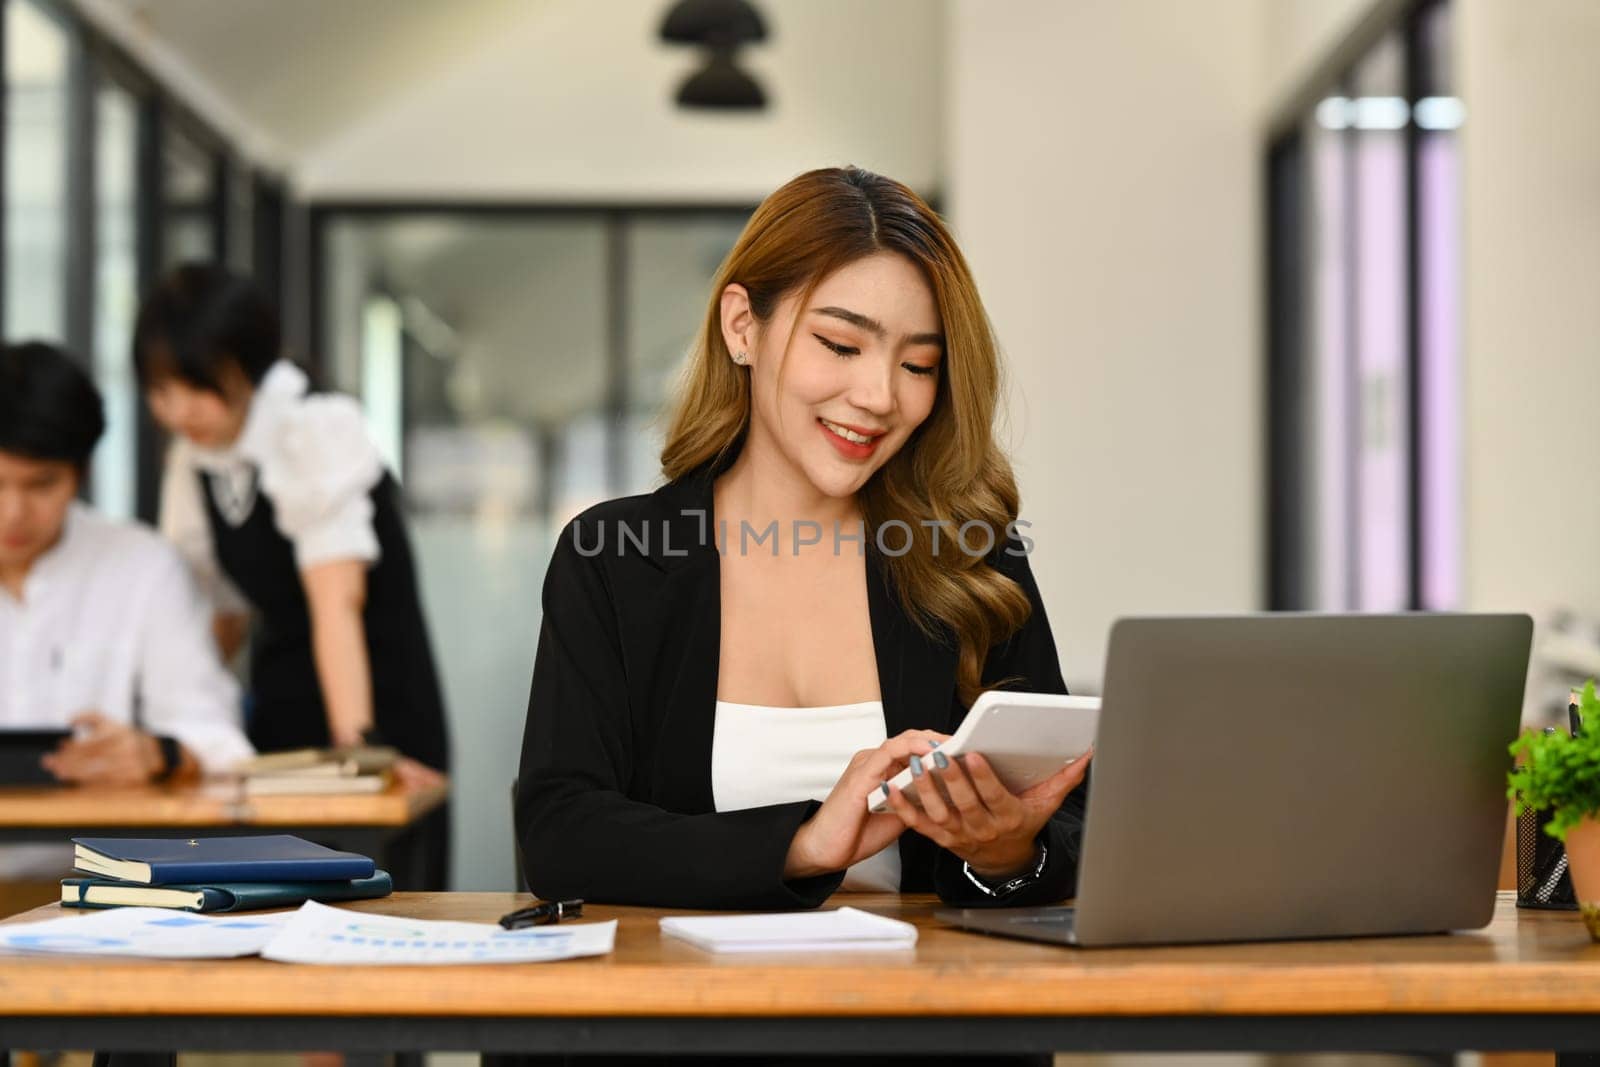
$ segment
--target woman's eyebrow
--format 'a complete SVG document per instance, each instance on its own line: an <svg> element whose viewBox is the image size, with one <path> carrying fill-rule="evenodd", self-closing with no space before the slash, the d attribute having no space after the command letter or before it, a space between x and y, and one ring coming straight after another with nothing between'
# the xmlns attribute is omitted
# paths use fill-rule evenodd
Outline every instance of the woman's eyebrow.
<svg viewBox="0 0 1600 1067"><path fill-rule="evenodd" d="M843 308L832 306L813 308L814 313L837 318L870 333L880 339L885 339L888 333L880 322L865 315ZM901 339L907 343L921 345L944 345L943 335L937 332L907 334Z"/></svg>

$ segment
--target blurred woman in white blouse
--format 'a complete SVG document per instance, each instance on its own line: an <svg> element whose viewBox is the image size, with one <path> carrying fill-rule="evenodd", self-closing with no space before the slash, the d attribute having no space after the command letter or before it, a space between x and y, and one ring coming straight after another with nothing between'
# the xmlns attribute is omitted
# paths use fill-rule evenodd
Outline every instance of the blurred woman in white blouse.
<svg viewBox="0 0 1600 1067"><path fill-rule="evenodd" d="M448 765L448 740L440 686L425 624L398 486L386 469L355 400L313 391L304 372L280 355L280 322L270 302L254 283L214 265L186 265L170 273L143 302L136 322L133 358L153 417L175 436L162 486L161 526L208 588L218 614L218 637L241 633L240 616L252 614L250 737L260 751L383 742L401 751L400 776L416 784L437 781ZM442 827L436 869L444 866Z"/></svg>

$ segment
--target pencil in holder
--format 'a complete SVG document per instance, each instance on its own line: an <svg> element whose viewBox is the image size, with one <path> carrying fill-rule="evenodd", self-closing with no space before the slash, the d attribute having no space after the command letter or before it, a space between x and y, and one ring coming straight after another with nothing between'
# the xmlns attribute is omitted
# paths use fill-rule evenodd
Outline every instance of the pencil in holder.
<svg viewBox="0 0 1600 1067"><path fill-rule="evenodd" d="M1543 828L1553 816L1549 810L1523 812L1516 820L1517 876L1517 906L1523 908L1577 911L1578 906L1568 867L1568 860L1563 843L1544 832Z"/></svg>

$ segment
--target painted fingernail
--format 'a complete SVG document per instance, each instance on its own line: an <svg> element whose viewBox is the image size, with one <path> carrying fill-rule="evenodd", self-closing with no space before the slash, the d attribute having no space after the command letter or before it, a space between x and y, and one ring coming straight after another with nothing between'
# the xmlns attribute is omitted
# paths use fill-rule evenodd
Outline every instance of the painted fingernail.
<svg viewBox="0 0 1600 1067"><path fill-rule="evenodd" d="M937 740L935 740L930 743L932 748L938 748L941 742Z"/></svg>
<svg viewBox="0 0 1600 1067"><path fill-rule="evenodd" d="M890 794L890 789L887 781L881 781L880 787L883 794L886 799Z"/></svg>
<svg viewBox="0 0 1600 1067"><path fill-rule="evenodd" d="M910 762L910 766L914 777L920 777L925 773L923 763L920 756L912 755Z"/></svg>
<svg viewBox="0 0 1600 1067"><path fill-rule="evenodd" d="M941 752L935 751L932 755L936 767L941 770L947 769L949 765L949 759Z"/></svg>

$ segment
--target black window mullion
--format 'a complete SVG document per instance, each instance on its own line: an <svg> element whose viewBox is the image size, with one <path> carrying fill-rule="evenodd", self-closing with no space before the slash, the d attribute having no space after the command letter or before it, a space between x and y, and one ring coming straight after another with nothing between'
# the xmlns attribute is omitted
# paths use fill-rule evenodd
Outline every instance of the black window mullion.
<svg viewBox="0 0 1600 1067"><path fill-rule="evenodd" d="M150 291L160 275L164 256L163 213L163 169L162 148L165 118L160 100L153 96L140 97L136 168L136 242L138 269L138 289L141 297ZM138 413L136 500L138 518L152 523L157 517L165 438L143 403L137 406Z"/></svg>
<svg viewBox="0 0 1600 1067"><path fill-rule="evenodd" d="M1415 119L1415 108L1424 94L1424 65L1422 31L1423 6L1411 11L1404 28L1404 77L1408 119L1404 133L1405 143L1404 158L1406 189L1405 269L1407 400L1408 432L1406 515L1408 580L1407 607L1411 610L1423 609L1424 530L1421 504L1423 489L1423 397L1426 386L1422 356L1423 330L1421 319L1421 216L1420 165L1421 131Z"/></svg>
<svg viewBox="0 0 1600 1067"><path fill-rule="evenodd" d="M608 306L607 315L607 369L605 426L607 486L610 493L616 495L623 493L628 475L626 469L627 456L628 362L627 341L629 302L629 260L627 215L622 211L609 211L606 216L607 253L606 258Z"/></svg>
<svg viewBox="0 0 1600 1067"><path fill-rule="evenodd" d="M1282 137L1269 152L1267 169L1266 284L1267 390L1268 564L1266 597L1268 610L1299 610L1310 606L1307 590L1310 565L1306 512L1301 488L1307 455L1305 436L1306 415L1304 383L1308 368L1305 305L1309 215L1307 191L1306 138L1298 131Z"/></svg>
<svg viewBox="0 0 1600 1067"><path fill-rule="evenodd" d="M213 262L226 267L230 250L231 235L229 231L232 167L229 157L224 153L219 152L211 156L211 199L208 209L211 217Z"/></svg>
<svg viewBox="0 0 1600 1067"><path fill-rule="evenodd" d="M251 178L251 228L252 236L251 259L253 273L257 281L271 296L275 304L286 310L283 288L283 243L284 215L282 189L276 182L257 171Z"/></svg>
<svg viewBox="0 0 1600 1067"><path fill-rule="evenodd" d="M73 24L68 35L66 203L63 342L67 353L95 378L94 334L96 226L95 193L96 157L94 110L96 78L92 69L82 28ZM93 472L80 479L78 493L85 500L91 499Z"/></svg>
<svg viewBox="0 0 1600 1067"><path fill-rule="evenodd" d="M165 254L165 236L162 228L163 216L164 179L162 149L166 121L161 103L154 96L140 99L136 179L138 284L141 294L147 292L160 275Z"/></svg>
<svg viewBox="0 0 1600 1067"><path fill-rule="evenodd" d="M93 373L96 240L96 187L95 99L97 82L82 29L75 25L69 35L68 70L66 200L67 209L64 304L66 315L64 338L67 350Z"/></svg>
<svg viewBox="0 0 1600 1067"><path fill-rule="evenodd" d="M309 288L305 317L306 329L304 362L312 377L326 387L341 384L332 382L327 355L328 339L325 332L329 315L325 298L326 272L332 238L332 213L317 206L309 206L306 218L306 275Z"/></svg>

